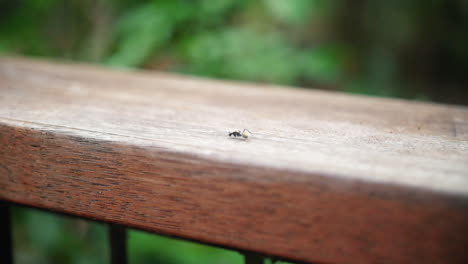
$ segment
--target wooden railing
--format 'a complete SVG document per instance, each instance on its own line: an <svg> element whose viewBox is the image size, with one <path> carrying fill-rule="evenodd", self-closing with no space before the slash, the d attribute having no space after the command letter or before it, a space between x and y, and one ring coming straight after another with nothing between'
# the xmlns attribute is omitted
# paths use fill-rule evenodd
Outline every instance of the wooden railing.
<svg viewBox="0 0 468 264"><path fill-rule="evenodd" d="M338 93L208 80L162 73L114 71L94 66L64 64L25 59L2 58L0 65L0 200L112 223L114 232L113 247L124 249L125 233L120 226L137 228L153 232L294 261L325 263L468 263L468 108L408 101L346 95ZM228 132L246 128L253 133L249 139L228 137ZM3 217L1 230L8 233L8 221ZM248 254L250 263L259 262L256 254ZM9 235L2 235L3 243L8 244ZM7 215L8 205L1 210Z"/></svg>

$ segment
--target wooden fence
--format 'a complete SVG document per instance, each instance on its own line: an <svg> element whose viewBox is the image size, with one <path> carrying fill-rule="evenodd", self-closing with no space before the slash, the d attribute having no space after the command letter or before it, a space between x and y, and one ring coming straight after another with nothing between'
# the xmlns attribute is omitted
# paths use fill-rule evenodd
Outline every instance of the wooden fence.
<svg viewBox="0 0 468 264"><path fill-rule="evenodd" d="M0 200L111 223L114 264L125 257L125 226L248 252L247 262L259 264L262 255L309 263L468 263L468 108L419 102L348 95L338 93L203 79L162 73L117 71L89 65L74 65L19 58L0 58ZM1 206L2 256L11 256L11 234L9 230L8 205ZM246 128L253 133L249 139L228 137L228 132Z"/></svg>

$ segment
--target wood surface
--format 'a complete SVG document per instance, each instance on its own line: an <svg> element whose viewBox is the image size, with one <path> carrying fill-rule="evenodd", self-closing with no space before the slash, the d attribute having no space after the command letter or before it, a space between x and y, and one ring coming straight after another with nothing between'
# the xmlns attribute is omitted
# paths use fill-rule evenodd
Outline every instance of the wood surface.
<svg viewBox="0 0 468 264"><path fill-rule="evenodd" d="M73 65L18 58L0 58L0 199L199 241L298 261L324 263L468 263L468 108L464 107L349 95L329 92L212 80L163 73L118 71L88 65ZM228 138L228 132L248 128L254 135L247 140Z"/></svg>

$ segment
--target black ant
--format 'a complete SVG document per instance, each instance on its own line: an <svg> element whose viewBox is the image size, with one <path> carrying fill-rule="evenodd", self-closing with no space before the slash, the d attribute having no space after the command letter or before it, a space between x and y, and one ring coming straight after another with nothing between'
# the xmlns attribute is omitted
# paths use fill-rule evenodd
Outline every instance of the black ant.
<svg viewBox="0 0 468 264"><path fill-rule="evenodd" d="M253 134L249 131L250 130L245 129L241 132L240 130L234 131L229 133L229 136L240 137L247 138Z"/></svg>

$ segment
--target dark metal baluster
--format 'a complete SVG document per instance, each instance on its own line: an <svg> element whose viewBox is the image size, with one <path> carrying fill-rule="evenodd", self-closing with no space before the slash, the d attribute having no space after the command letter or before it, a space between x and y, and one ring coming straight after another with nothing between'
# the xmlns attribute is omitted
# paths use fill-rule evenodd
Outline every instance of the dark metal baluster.
<svg viewBox="0 0 468 264"><path fill-rule="evenodd" d="M127 231L125 227L113 224L109 224L109 236L111 251L111 264L127 264Z"/></svg>
<svg viewBox="0 0 468 264"><path fill-rule="evenodd" d="M9 264L13 264L13 248L12 235L11 214L10 205L5 202L0 201L0 257L1 263Z"/></svg>
<svg viewBox="0 0 468 264"><path fill-rule="evenodd" d="M260 255L253 253L243 253L245 261L243 262L246 264L263 264L264 262L264 258Z"/></svg>

